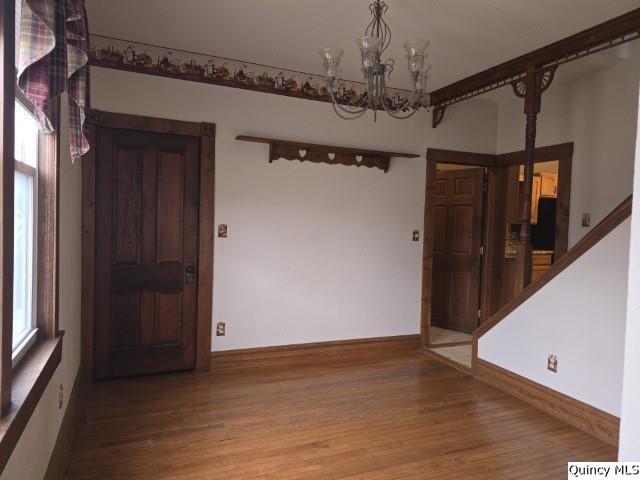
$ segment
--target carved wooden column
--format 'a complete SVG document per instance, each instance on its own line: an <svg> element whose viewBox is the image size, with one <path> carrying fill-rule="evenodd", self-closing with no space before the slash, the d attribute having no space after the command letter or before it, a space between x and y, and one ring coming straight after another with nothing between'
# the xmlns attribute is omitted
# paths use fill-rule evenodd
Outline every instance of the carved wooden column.
<svg viewBox="0 0 640 480"><path fill-rule="evenodd" d="M557 66L544 70L538 70L534 67L528 67L525 78L512 84L515 94L525 100L524 112L526 116L525 146L524 183L519 193L522 207L520 234L520 245L517 258L518 266L518 290L522 290L531 283L532 264L531 226L532 191L535 157L537 121L537 117L541 109L541 100L542 94L552 83Z"/></svg>
<svg viewBox="0 0 640 480"><path fill-rule="evenodd" d="M520 193L521 197L522 212L521 217L519 262L522 266L522 288L526 287L531 282L532 266L531 223L532 191L535 156L537 120L541 105L541 88L540 75L533 68L529 68L525 81L525 107L526 123L525 146L524 183Z"/></svg>

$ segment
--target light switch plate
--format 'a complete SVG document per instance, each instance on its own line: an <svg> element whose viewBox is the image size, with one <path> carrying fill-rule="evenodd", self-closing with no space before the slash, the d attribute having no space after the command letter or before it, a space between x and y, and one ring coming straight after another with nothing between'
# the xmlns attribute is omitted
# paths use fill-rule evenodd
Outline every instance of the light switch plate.
<svg viewBox="0 0 640 480"><path fill-rule="evenodd" d="M218 227L218 237L221 238L227 238L228 234L228 228L227 224L219 224Z"/></svg>
<svg viewBox="0 0 640 480"><path fill-rule="evenodd" d="M558 365L558 359L556 355L552 354L551 353L548 357L548 362L547 369L553 373L557 373Z"/></svg>
<svg viewBox="0 0 640 480"><path fill-rule="evenodd" d="M218 322L216 326L216 336L225 336L226 332L226 326L225 322Z"/></svg>
<svg viewBox="0 0 640 480"><path fill-rule="evenodd" d="M412 233L412 241L417 242L421 241L420 240L420 231L418 230L414 230Z"/></svg>
<svg viewBox="0 0 640 480"><path fill-rule="evenodd" d="M591 223L590 214L586 213L583 213L582 216L582 227L589 227Z"/></svg>

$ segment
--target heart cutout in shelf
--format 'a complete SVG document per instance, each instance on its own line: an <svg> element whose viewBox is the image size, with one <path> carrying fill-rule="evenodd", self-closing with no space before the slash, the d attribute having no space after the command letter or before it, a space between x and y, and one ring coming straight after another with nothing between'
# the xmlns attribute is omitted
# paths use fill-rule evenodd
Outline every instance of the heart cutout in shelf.
<svg viewBox="0 0 640 480"><path fill-rule="evenodd" d="M328 153L328 157L330 160L334 160L336 156L335 153Z"/></svg>
<svg viewBox="0 0 640 480"><path fill-rule="evenodd" d="M356 155L355 157L357 162L360 163L363 161L363 156L361 155Z"/></svg>
<svg viewBox="0 0 640 480"><path fill-rule="evenodd" d="M298 151L300 158L304 158L307 154L307 150L303 149L301 149Z"/></svg>

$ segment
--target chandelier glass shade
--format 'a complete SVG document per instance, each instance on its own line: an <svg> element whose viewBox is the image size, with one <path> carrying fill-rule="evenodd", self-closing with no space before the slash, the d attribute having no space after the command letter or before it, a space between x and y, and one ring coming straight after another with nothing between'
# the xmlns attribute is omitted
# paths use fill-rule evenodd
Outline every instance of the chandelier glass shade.
<svg viewBox="0 0 640 480"><path fill-rule="evenodd" d="M391 31L383 16L388 10L388 5L382 0L376 0L369 7L373 19L366 28L363 36L355 40L361 55L361 66L366 85L366 91L360 98L358 104L341 105L337 93L337 88L340 81L340 64L345 51L341 47L325 47L319 52L323 60L323 72L325 79L325 89L332 102L334 110L342 119L358 119L371 109L375 120L378 110L384 110L394 118L402 119L410 117L423 107L423 102L430 65L425 65L426 52L430 42L422 39L411 40L404 43L410 83L410 94L403 98L397 93L393 96L388 95L386 82L392 74L395 62L391 59L383 61L382 57L391 42Z"/></svg>

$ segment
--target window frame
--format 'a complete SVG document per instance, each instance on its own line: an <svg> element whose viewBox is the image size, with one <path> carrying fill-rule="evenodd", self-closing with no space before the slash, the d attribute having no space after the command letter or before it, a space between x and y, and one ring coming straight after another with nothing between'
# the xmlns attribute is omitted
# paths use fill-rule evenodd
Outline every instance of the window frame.
<svg viewBox="0 0 640 480"><path fill-rule="evenodd" d="M12 360L13 300L13 239L15 162L14 149L16 85L15 56L15 1L0 2L0 120L0 473L2 472L62 358L62 340L64 332L58 330L58 233L59 187L58 183L59 135L59 101L53 104L53 132L42 132L38 151L39 159L37 183L37 222L38 226L36 308L38 329L35 342L14 369Z"/></svg>
<svg viewBox="0 0 640 480"><path fill-rule="evenodd" d="M47 339L55 338L59 333L57 300L58 286L58 238L59 176L60 98L52 102L50 116L52 130L40 129L38 137L38 161L34 186L35 190L34 211L34 276L35 284L33 288L36 338L35 343ZM35 109L31 102L15 87L15 100L21 103L30 113L35 115Z"/></svg>
<svg viewBox="0 0 640 480"><path fill-rule="evenodd" d="M36 167L20 161L16 157L14 152L15 172L31 177L32 183L32 197L31 254L31 270L30 301L31 305L30 314L30 327L28 333L19 341L18 345L13 345L12 356L12 365L14 369L38 340L38 294L39 284L38 267L40 262L38 257L39 235L40 230L38 209L39 205L39 183L38 179L39 173L38 168L40 163L41 145L49 132L44 131L40 128L38 133L36 149L37 153ZM20 104L30 115L35 116L33 105L16 88L16 104ZM15 208L15 187L14 189L14 210ZM14 256L15 254L15 243L14 245Z"/></svg>

